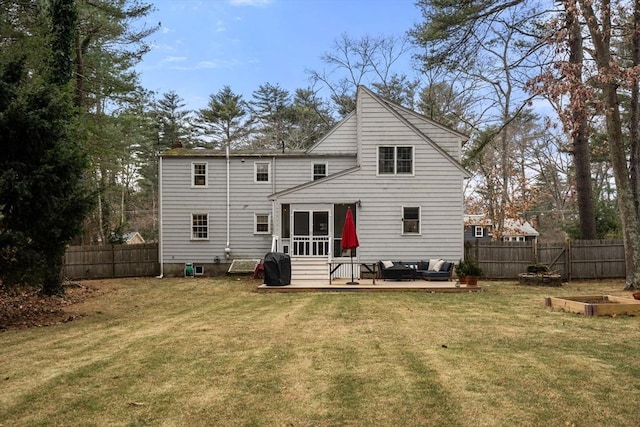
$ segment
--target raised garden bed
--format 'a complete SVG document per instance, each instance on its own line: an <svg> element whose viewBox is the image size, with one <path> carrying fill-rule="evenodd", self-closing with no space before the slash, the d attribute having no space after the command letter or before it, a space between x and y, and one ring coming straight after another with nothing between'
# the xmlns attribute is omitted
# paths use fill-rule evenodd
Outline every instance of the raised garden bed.
<svg viewBox="0 0 640 427"><path fill-rule="evenodd" d="M562 279L561 275L557 274L546 274L524 273L518 274L519 280L520 285L543 286L551 286L558 287L562 286Z"/></svg>
<svg viewBox="0 0 640 427"><path fill-rule="evenodd" d="M607 295L599 295L595 296L552 297L545 297L545 306L553 309L557 309L580 314L587 316L605 316L628 315L636 315L640 314L640 301L634 299L623 297Z"/></svg>

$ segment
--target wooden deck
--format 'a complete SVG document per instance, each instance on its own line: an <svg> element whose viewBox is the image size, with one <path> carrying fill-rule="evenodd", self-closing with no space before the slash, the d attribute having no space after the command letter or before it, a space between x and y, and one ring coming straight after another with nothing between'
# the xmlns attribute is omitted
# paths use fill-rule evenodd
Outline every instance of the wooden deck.
<svg viewBox="0 0 640 427"><path fill-rule="evenodd" d="M334 279L331 284L325 283L315 283L311 281L303 283L293 283L283 286L270 286L263 284L257 288L258 292L316 292L331 291L372 292L406 292L410 291L417 292L440 293L460 293L479 292L483 289L479 286L473 287L469 287L462 285L456 286L456 281L432 281L418 280L396 281L386 281L379 279L375 280L375 285L371 279L357 279L358 285L346 284L351 280L347 279Z"/></svg>

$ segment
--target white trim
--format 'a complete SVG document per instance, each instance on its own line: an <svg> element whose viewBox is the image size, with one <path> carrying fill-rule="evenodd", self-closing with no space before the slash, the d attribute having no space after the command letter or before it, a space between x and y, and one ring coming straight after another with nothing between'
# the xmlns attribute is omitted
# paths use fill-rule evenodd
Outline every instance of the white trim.
<svg viewBox="0 0 640 427"><path fill-rule="evenodd" d="M191 212L189 220L190 240L195 241L204 241L209 240L209 239L210 231L209 233L210 228L209 213L197 212ZM194 237L194 227L193 220L195 215L202 215L206 216L206 227L207 237Z"/></svg>
<svg viewBox="0 0 640 427"><path fill-rule="evenodd" d="M191 188L208 188L209 181L208 176L208 162L191 162ZM205 183L202 185L197 185L195 182L195 176L196 178L195 170L195 166L197 165L204 165L205 169L204 173Z"/></svg>
<svg viewBox="0 0 640 427"><path fill-rule="evenodd" d="M271 217L272 219L271 213L263 213L257 212L255 213L254 214L254 223L253 234L261 235L266 234L271 234ZM267 223L268 229L265 231L259 231L257 230L258 222L258 216L266 216L267 218Z"/></svg>
<svg viewBox="0 0 640 427"><path fill-rule="evenodd" d="M485 237L484 236L484 230L482 226L475 225L474 228L474 237L479 238Z"/></svg>
<svg viewBox="0 0 640 427"><path fill-rule="evenodd" d="M416 150L415 145L391 144L382 144L377 146L376 147L376 176L385 177L393 176L396 177L404 177L415 176ZM397 149L400 148L412 148L411 169L411 173L398 173L398 160ZM394 164L393 169L393 173L380 173L380 148L384 148L394 148L393 158Z"/></svg>
<svg viewBox="0 0 640 427"><path fill-rule="evenodd" d="M324 165L325 169L325 175L317 179L320 179L326 177L329 175L329 167L328 162L312 162L311 167L311 180L313 181L317 180L315 178L315 166L318 165Z"/></svg>
<svg viewBox="0 0 640 427"><path fill-rule="evenodd" d="M256 184L270 184L272 179L272 175L271 171L272 167L270 161L257 161L255 162L254 163L254 172L253 176L255 185ZM268 168L267 172L268 176L268 177L267 181L258 181L257 178L258 169L258 165L264 165L266 164Z"/></svg>
<svg viewBox="0 0 640 427"><path fill-rule="evenodd" d="M401 234L404 236L417 236L421 235L422 219L422 211L421 206L409 205L402 205L401 210ZM404 232L405 219L404 217L406 208L418 208L418 231L414 233L414 232Z"/></svg>

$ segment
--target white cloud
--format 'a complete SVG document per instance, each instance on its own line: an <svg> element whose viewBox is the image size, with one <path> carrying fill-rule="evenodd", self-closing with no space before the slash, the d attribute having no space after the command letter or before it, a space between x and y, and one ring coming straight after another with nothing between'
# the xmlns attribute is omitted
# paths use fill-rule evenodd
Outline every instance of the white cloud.
<svg viewBox="0 0 640 427"><path fill-rule="evenodd" d="M216 32L222 32L226 31L226 27L223 21L220 20L216 22Z"/></svg>
<svg viewBox="0 0 640 427"><path fill-rule="evenodd" d="M229 0L229 3L233 6L245 6L260 7L264 7L272 3L274 1L272 0Z"/></svg>
<svg viewBox="0 0 640 427"><path fill-rule="evenodd" d="M163 62L182 62L187 60L187 57L183 56L168 56L163 59Z"/></svg>

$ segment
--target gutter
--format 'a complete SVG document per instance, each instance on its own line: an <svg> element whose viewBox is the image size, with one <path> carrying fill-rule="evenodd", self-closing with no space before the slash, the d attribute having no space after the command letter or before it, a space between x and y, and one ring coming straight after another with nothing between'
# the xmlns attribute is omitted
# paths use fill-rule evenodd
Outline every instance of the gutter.
<svg viewBox="0 0 640 427"><path fill-rule="evenodd" d="M158 252L160 268L160 275L156 278L163 278L163 238L162 215L162 156L159 156L158 171L158 231L159 241Z"/></svg>
<svg viewBox="0 0 640 427"><path fill-rule="evenodd" d="M225 254L225 258L229 259L231 251L230 246L230 146L229 148L230 142L229 140L225 145L226 167L226 245L224 250Z"/></svg>

